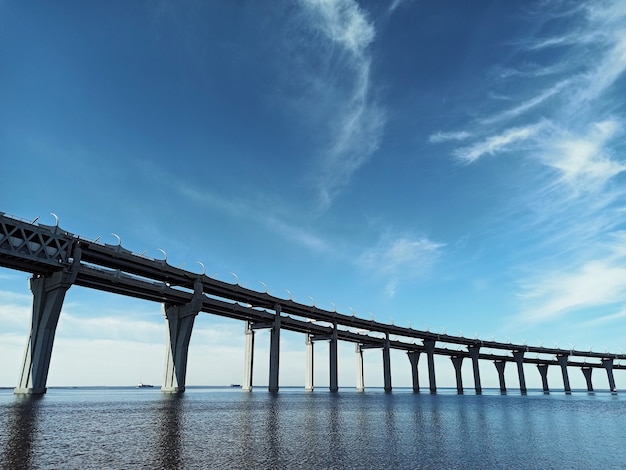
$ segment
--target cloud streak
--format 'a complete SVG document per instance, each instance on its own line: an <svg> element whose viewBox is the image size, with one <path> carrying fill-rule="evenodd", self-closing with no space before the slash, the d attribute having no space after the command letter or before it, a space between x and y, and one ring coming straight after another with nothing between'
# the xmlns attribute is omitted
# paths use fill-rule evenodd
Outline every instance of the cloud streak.
<svg viewBox="0 0 626 470"><path fill-rule="evenodd" d="M334 84L340 100L332 105L337 111L330 119L330 128L331 142L327 148L318 172L317 185L320 211L326 210L351 179L354 174L367 162L379 147L386 119L384 111L372 96L371 85L371 60L369 48L375 37L374 27L358 4L352 0L303 0L301 4L306 12L309 27L320 32L322 40L331 43L340 56L340 66L348 78L346 83L341 86ZM332 82L326 80L327 86Z"/></svg>
<svg viewBox="0 0 626 470"><path fill-rule="evenodd" d="M552 139L548 150L542 156L542 160L545 165L557 170L561 182L573 189L576 193L595 192L603 188L609 180L625 170L626 165L613 159L610 154L609 143L622 131L620 123L614 120L608 120L600 122L593 123L586 135L573 135L568 132L564 132Z"/></svg>
<svg viewBox="0 0 626 470"><path fill-rule="evenodd" d="M581 263L577 266L566 270L558 270L539 276L523 285L522 301L528 304L521 316L524 321L535 324L555 320L569 313L590 307L609 306L618 306L623 309L623 305L626 301L626 254L623 245L626 240L626 232L615 234L612 245L605 247L609 253L604 256ZM619 318L620 314L613 314L611 318Z"/></svg>
<svg viewBox="0 0 626 470"><path fill-rule="evenodd" d="M380 240L378 245L363 252L357 261L360 266L371 272L377 277L386 279L385 293L391 298L395 295L398 283L427 273L441 253L443 244L432 241L425 237L397 236L386 235Z"/></svg>
<svg viewBox="0 0 626 470"><path fill-rule="evenodd" d="M490 136L481 141L465 147L455 150L454 155L466 163L471 163L486 155L492 155L512 149L512 146L528 140L536 136L542 128L544 124L540 123L526 126L506 129L500 134Z"/></svg>
<svg viewBox="0 0 626 470"><path fill-rule="evenodd" d="M194 188L181 182L173 182L175 189L185 198L199 204L221 212L229 216L249 222L253 221L268 230L298 245L303 246L316 252L327 252L331 249L328 243L322 238L316 235L310 230L301 227L275 211L276 204L270 204L257 206L248 201L259 199L253 198L245 200L226 199L208 191Z"/></svg>
<svg viewBox="0 0 626 470"><path fill-rule="evenodd" d="M437 133L433 134L428 138L431 143L439 143L451 141L461 141L469 138L473 135L467 131L449 132L444 132L438 131Z"/></svg>
<svg viewBox="0 0 626 470"><path fill-rule="evenodd" d="M486 114L467 123L468 131L462 128L452 132L440 131L429 138L429 143L457 142L451 154L465 164L473 164L487 157L505 156L520 160L533 179L519 184L520 194L509 202L510 208L503 217L513 217L516 235L522 235L526 249L533 254L533 265L528 267L522 260L517 267L519 273L521 319L535 324L552 321L575 312L579 314L587 309L593 318L594 308L613 309L615 313L606 314L595 324L622 319L626 293L626 258L619 244L625 241L622 229L626 221L626 212L620 210L626 203L626 190L619 181L626 169L626 162L619 141L626 125L626 119L621 111L625 96L616 88L626 70L626 3L618 1L594 2L588 1L553 16L541 15L547 26L532 31L560 30L560 34L522 40L512 46L527 63L515 69L499 64L490 75L489 96L511 98L511 90L523 98L512 108L509 99L489 100ZM558 28L552 27L551 20L558 21Z"/></svg>

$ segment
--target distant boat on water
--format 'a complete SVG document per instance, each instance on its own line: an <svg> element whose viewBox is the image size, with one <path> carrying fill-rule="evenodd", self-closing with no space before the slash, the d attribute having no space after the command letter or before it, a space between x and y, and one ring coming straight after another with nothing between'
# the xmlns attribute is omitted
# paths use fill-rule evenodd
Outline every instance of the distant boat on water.
<svg viewBox="0 0 626 470"><path fill-rule="evenodd" d="M241 385L239 384L231 384L230 387L237 388L241 388Z"/></svg>
<svg viewBox="0 0 626 470"><path fill-rule="evenodd" d="M143 382L139 382L139 383L136 388L153 388L154 386L150 384L144 384Z"/></svg>

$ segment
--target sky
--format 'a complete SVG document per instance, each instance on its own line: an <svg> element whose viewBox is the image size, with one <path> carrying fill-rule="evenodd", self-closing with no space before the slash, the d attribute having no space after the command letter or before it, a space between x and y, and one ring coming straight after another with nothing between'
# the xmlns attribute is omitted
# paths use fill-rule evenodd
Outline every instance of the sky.
<svg viewBox="0 0 626 470"><path fill-rule="evenodd" d="M623 352L626 315L626 4L622 1L507 1L444 2L428 0L358 1L354 0L238 1L149 0L97 2L0 0L0 212L53 225L55 213L63 229L83 237L122 246L160 260L165 250L169 264L200 273L204 263L207 275L286 298L378 321L473 338L598 351ZM56 334L48 385L132 385L140 381L161 384L165 357L165 324L160 305L72 286L67 294ZM244 324L204 313L197 316L189 352L187 385L215 385L242 382ZM0 386L15 387L29 331L32 298L26 273L0 268ZM302 334L282 333L280 384L304 385L305 348ZM339 386L356 385L354 344L339 344ZM269 332L257 332L254 384L267 385ZM365 386L383 385L381 350L365 351ZM410 386L410 365L403 352L392 351L393 386ZM316 343L315 385L328 386L328 344ZM438 358L438 385L454 387L454 370L448 358ZM498 386L495 367L482 360L483 386ZM526 364L528 387L541 385L539 373ZM572 387L584 387L583 374L570 371ZM469 361L463 368L465 386L473 385ZM514 366L505 372L511 387L517 386ZM550 383L563 386L555 367L550 369ZM425 359L419 363L422 386L427 384ZM626 387L626 376L617 371L617 388ZM605 373L597 372L598 387L607 387Z"/></svg>

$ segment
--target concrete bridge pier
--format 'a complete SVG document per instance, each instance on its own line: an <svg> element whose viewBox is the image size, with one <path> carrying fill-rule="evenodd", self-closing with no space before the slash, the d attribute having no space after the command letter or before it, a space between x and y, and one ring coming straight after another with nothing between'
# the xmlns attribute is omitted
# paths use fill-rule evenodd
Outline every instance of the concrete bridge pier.
<svg viewBox="0 0 626 470"><path fill-rule="evenodd" d="M42 394L46 392L46 385L56 328L65 296L71 284L64 282L64 274L61 270L49 276L33 276L30 280L30 288L33 294L33 299L31 319L31 329L25 352L18 386L14 390L14 394Z"/></svg>
<svg viewBox="0 0 626 470"><path fill-rule="evenodd" d="M474 345L468 345L468 351L472 360L473 369L474 377L474 381L476 394L481 394L482 392L481 380L480 379L479 365L478 361L479 357L480 346Z"/></svg>
<svg viewBox="0 0 626 470"><path fill-rule="evenodd" d="M254 347L255 331L252 322L246 320L245 335L244 364L244 374L242 386L242 391L252 391L253 371Z"/></svg>
<svg viewBox="0 0 626 470"><path fill-rule="evenodd" d="M613 359L611 358L605 358L601 360L602 365L604 366L607 372L608 379L610 391L612 392L616 392L616 387L614 379L613 370Z"/></svg>
<svg viewBox="0 0 626 470"><path fill-rule="evenodd" d="M527 392L523 366L524 352L525 351L517 350L513 351L513 355L514 359L517 364L517 368L519 380L520 392L525 395Z"/></svg>
<svg viewBox="0 0 626 470"><path fill-rule="evenodd" d="M195 318L202 308L203 292L203 283L199 280L194 283L194 292L192 300L187 304L180 306L162 304L163 314L167 321L167 341L163 383L161 390L169 393L184 392L186 380L186 370L189 345Z"/></svg>
<svg viewBox="0 0 626 470"><path fill-rule="evenodd" d="M435 340L429 339L424 339L423 342L425 350L427 354L428 365L429 377L429 385L430 393L436 393L437 389L436 384L434 357Z"/></svg>
<svg viewBox="0 0 626 470"><path fill-rule="evenodd" d="M314 387L314 343L311 334L307 334L305 338L306 358L306 364L305 387L305 391L313 391Z"/></svg>
<svg viewBox="0 0 626 470"><path fill-rule="evenodd" d="M542 384L544 393L549 393L548 381L547 378L548 364L537 364L537 367L541 376L542 380Z"/></svg>
<svg viewBox="0 0 626 470"><path fill-rule="evenodd" d="M580 368L586 380L587 388L588 392L592 392L593 391L592 378L591 380L593 368L589 366L584 366Z"/></svg>
<svg viewBox="0 0 626 470"><path fill-rule="evenodd" d="M338 392L338 343L337 345L338 338L337 324L333 323L333 331L330 339L329 350L329 371L330 375L329 386L329 390L332 392Z"/></svg>
<svg viewBox="0 0 626 470"><path fill-rule="evenodd" d="M356 343L355 349L356 351L356 391L364 391L364 381L363 358L363 351L361 343Z"/></svg>
<svg viewBox="0 0 626 470"><path fill-rule="evenodd" d="M389 334L387 331L385 342L383 348L383 362L384 384L384 392L391 392L392 390L391 374L390 353L390 343Z"/></svg>
<svg viewBox="0 0 626 470"><path fill-rule="evenodd" d="M412 377L413 391L417 393L420 391L418 373L418 364L420 355L420 351L408 351L407 353L411 366L412 373Z"/></svg>
<svg viewBox="0 0 626 470"><path fill-rule="evenodd" d="M269 383L268 390L271 392L277 392L279 389L279 364L280 346L281 306L277 303L274 308L275 312L274 321L270 331L270 353L269 376Z"/></svg>
<svg viewBox="0 0 626 470"><path fill-rule="evenodd" d="M317 341L322 341L329 340L329 389L332 393L338 391L338 360L337 343L338 337L337 324L334 322L332 334L328 335L314 335L308 334L306 341L307 366L306 377L305 390L313 391L313 343Z"/></svg>
<svg viewBox="0 0 626 470"><path fill-rule="evenodd" d="M30 333L25 351L18 385L14 390L14 394L43 394L47 391L46 386L55 334L65 296L75 277L65 271L58 271L50 275L35 275L30 280L30 288L33 294L33 298Z"/></svg>
<svg viewBox="0 0 626 470"><path fill-rule="evenodd" d="M571 393L571 389L567 370L568 356L567 354L562 354L557 356L557 360L561 368L562 372L564 387L564 391L567 393Z"/></svg>
<svg viewBox="0 0 626 470"><path fill-rule="evenodd" d="M461 370L462 362L464 358L463 356L451 356L450 358L454 366L455 370L457 389L457 394L463 394L463 387Z"/></svg>
<svg viewBox="0 0 626 470"><path fill-rule="evenodd" d="M504 393L506 392L506 388L504 372L506 364L506 361L502 360L495 360L494 364L497 370L499 379L500 389L501 392Z"/></svg>

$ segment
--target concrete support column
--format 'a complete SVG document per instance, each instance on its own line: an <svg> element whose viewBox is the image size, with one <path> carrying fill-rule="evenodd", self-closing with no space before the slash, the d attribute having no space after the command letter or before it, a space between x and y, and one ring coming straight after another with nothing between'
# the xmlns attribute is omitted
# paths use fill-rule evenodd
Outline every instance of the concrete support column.
<svg viewBox="0 0 626 470"><path fill-rule="evenodd" d="M412 373L412 377L413 391L419 393L420 389L419 385L418 372L418 364L420 355L420 351L408 351L407 353L411 366Z"/></svg>
<svg viewBox="0 0 626 470"><path fill-rule="evenodd" d="M14 390L14 394L44 394L46 390L46 385L55 334L64 299L73 279L64 271L58 271L50 275L35 275L30 280L30 288L33 294L33 298L30 333L26 347L18 385Z"/></svg>
<svg viewBox="0 0 626 470"><path fill-rule="evenodd" d="M435 340L429 339L424 339L423 342L425 350L427 354L428 365L429 377L429 383L430 393L436 393L437 388L436 385L435 369L434 360L434 356Z"/></svg>
<svg viewBox="0 0 626 470"><path fill-rule="evenodd" d="M167 337L163 384L161 390L168 393L184 392L185 388L188 351L193 325L196 317L202 307L203 287L202 282L198 280L194 285L194 294L192 300L187 304L180 306L170 305L164 303L162 307L164 316L167 322Z"/></svg>
<svg viewBox="0 0 626 470"><path fill-rule="evenodd" d="M314 387L314 343L310 334L307 334L305 338L306 356L306 365L305 388L306 391L313 391Z"/></svg>
<svg viewBox="0 0 626 470"><path fill-rule="evenodd" d="M329 371L330 375L329 382L329 389L332 393L338 391L338 359L337 340L338 336L337 325L335 322L333 325L333 330L329 345Z"/></svg>
<svg viewBox="0 0 626 470"><path fill-rule="evenodd" d="M518 374L520 391L522 394L526 394L527 390L525 380L523 365L524 351L516 350L518 351L513 351L513 356L517 365Z"/></svg>
<svg viewBox="0 0 626 470"><path fill-rule="evenodd" d="M275 306L275 314L274 323L270 331L270 353L269 376L269 383L268 390L271 392L277 392L279 389L279 366L280 344L281 314L281 306L277 303Z"/></svg>
<svg viewBox="0 0 626 470"><path fill-rule="evenodd" d="M548 364L538 364L537 367L541 376L542 380L542 384L544 393L549 393L549 390L547 376Z"/></svg>
<svg viewBox="0 0 626 470"><path fill-rule="evenodd" d="M592 378L592 374L593 368L589 366L584 366L580 368L585 377L587 385L587 389L590 393L591 392L593 391Z"/></svg>
<svg viewBox="0 0 626 470"><path fill-rule="evenodd" d="M481 394L482 392L481 382L480 378L479 365L478 361L479 357L480 346L474 345L468 345L468 351L472 360L473 371L474 375L474 382L476 394Z"/></svg>
<svg viewBox="0 0 626 470"><path fill-rule="evenodd" d="M252 391L253 373L254 346L255 332L250 321L246 321L245 338L244 363L244 376L242 386L242 391Z"/></svg>
<svg viewBox="0 0 626 470"><path fill-rule="evenodd" d="M495 360L494 364L498 372L500 387L500 391L502 392L506 392L506 387L505 383L504 370L506 365L506 361L499 360Z"/></svg>
<svg viewBox="0 0 626 470"><path fill-rule="evenodd" d="M567 370L568 356L567 354L557 355L557 359L562 371L563 380L564 386L564 391L567 393L571 393L571 389Z"/></svg>
<svg viewBox="0 0 626 470"><path fill-rule="evenodd" d="M463 394L463 387L461 370L462 362L464 358L463 356L451 356L450 358L454 366L456 375L457 393L459 394Z"/></svg>
<svg viewBox="0 0 626 470"><path fill-rule="evenodd" d="M389 333L386 333L386 339L383 348L383 362L384 384L384 391L388 392L392 391L391 375L390 352L390 346Z"/></svg>
<svg viewBox="0 0 626 470"><path fill-rule="evenodd" d="M617 390L616 389L613 372L613 359L611 358L606 358L601 360L602 364L605 368L606 369L608 378L609 386L611 392L615 392Z"/></svg>
<svg viewBox="0 0 626 470"><path fill-rule="evenodd" d="M363 360L363 354L362 349L360 343L356 343L356 391L364 391L364 381Z"/></svg>

